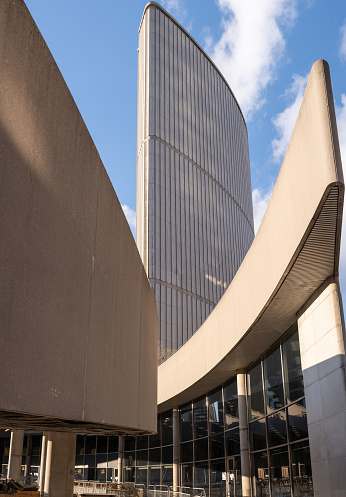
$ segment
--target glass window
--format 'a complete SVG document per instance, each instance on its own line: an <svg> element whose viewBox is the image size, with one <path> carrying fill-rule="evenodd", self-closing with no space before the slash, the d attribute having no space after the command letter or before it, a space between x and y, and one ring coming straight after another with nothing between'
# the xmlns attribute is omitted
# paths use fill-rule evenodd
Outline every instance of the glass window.
<svg viewBox="0 0 346 497"><path fill-rule="evenodd" d="M161 467L159 466L153 466L149 468L149 484L152 485L160 485L161 483Z"/></svg>
<svg viewBox="0 0 346 497"><path fill-rule="evenodd" d="M303 376L301 366L300 349L299 344L298 329L293 334L288 337L283 344L283 356L284 370L286 394L288 403L292 402L304 396L304 389Z"/></svg>
<svg viewBox="0 0 346 497"><path fill-rule="evenodd" d="M96 436L86 436L85 439L85 454L95 454L96 452Z"/></svg>
<svg viewBox="0 0 346 497"><path fill-rule="evenodd" d="M148 436L138 436L137 439L137 450L141 450L149 448L148 447Z"/></svg>
<svg viewBox="0 0 346 497"><path fill-rule="evenodd" d="M208 405L209 419L210 435L216 434L224 431L223 418L222 388L221 388L208 395Z"/></svg>
<svg viewBox="0 0 346 497"><path fill-rule="evenodd" d="M224 448L224 433L216 435L210 437L210 459L214 459L222 457L225 457Z"/></svg>
<svg viewBox="0 0 346 497"><path fill-rule="evenodd" d="M124 439L124 451L134 451L135 449L135 437L130 436L126 436Z"/></svg>
<svg viewBox="0 0 346 497"><path fill-rule="evenodd" d="M265 358L263 362L264 370L265 391L267 410L268 414L279 408L283 407L284 401L282 375L280 351L280 347L278 347Z"/></svg>
<svg viewBox="0 0 346 497"><path fill-rule="evenodd" d="M287 446L282 448L276 449L270 451L270 466L271 488L271 497L291 497L291 487L289 467L288 450Z"/></svg>
<svg viewBox="0 0 346 497"><path fill-rule="evenodd" d="M160 464L161 464L161 449L159 448L155 448L157 449L150 449L149 452L149 464L154 466Z"/></svg>
<svg viewBox="0 0 346 497"><path fill-rule="evenodd" d="M305 442L301 442L297 444L292 444L290 448L291 452L292 475L293 485L293 493L294 497L313 497L314 493L313 491L312 476L310 454L309 445L307 441Z"/></svg>
<svg viewBox="0 0 346 497"><path fill-rule="evenodd" d="M173 466L171 465L165 465L163 466L162 467L162 484L170 486L173 485Z"/></svg>
<svg viewBox="0 0 346 497"><path fill-rule="evenodd" d="M106 436L98 436L97 439L97 453L107 453L107 447L108 437Z"/></svg>
<svg viewBox="0 0 346 497"><path fill-rule="evenodd" d="M144 450L137 450L136 453L136 465L141 466L147 465L148 463L148 450L146 449Z"/></svg>
<svg viewBox="0 0 346 497"><path fill-rule="evenodd" d="M304 402L304 406L302 402L290 405L287 410L288 414L289 437L290 441L296 441L304 438L308 438L308 432L306 412L305 401Z"/></svg>
<svg viewBox="0 0 346 497"><path fill-rule="evenodd" d="M181 462L186 462L193 461L193 443L191 442L186 442L181 444L180 443Z"/></svg>
<svg viewBox="0 0 346 497"><path fill-rule="evenodd" d="M125 483L126 482L135 482L135 468L133 467L125 467L124 472Z"/></svg>
<svg viewBox="0 0 346 497"><path fill-rule="evenodd" d="M84 476L86 480L91 481L95 481L96 475L96 469L95 467L91 467L89 466L88 468L84 468Z"/></svg>
<svg viewBox="0 0 346 497"><path fill-rule="evenodd" d="M96 454L96 466L99 467L104 466L105 468L107 461L107 453L99 453L101 454Z"/></svg>
<svg viewBox="0 0 346 497"><path fill-rule="evenodd" d="M118 436L109 436L108 445L108 451L111 452L118 452Z"/></svg>
<svg viewBox="0 0 346 497"><path fill-rule="evenodd" d="M194 445L194 457L196 461L207 460L208 458L208 438L206 437L207 438L199 439L195 440Z"/></svg>
<svg viewBox="0 0 346 497"><path fill-rule="evenodd" d="M267 417L268 429L268 446L271 447L282 444L287 443L286 422L286 414L284 410L281 410Z"/></svg>
<svg viewBox="0 0 346 497"><path fill-rule="evenodd" d="M225 429L229 429L235 427L239 425L238 399L237 388L237 383L236 379L231 380L233 381L227 383L224 388L224 393L225 415Z"/></svg>
<svg viewBox="0 0 346 497"><path fill-rule="evenodd" d="M204 437L208 435L207 411L206 400L205 396L203 398L194 402L194 437L197 438Z"/></svg>
<svg viewBox="0 0 346 497"><path fill-rule="evenodd" d="M265 418L260 419L249 423L249 427L250 447L252 451L261 450L267 448L266 437L266 427Z"/></svg>
<svg viewBox="0 0 346 497"><path fill-rule="evenodd" d="M181 482L181 486L184 487L193 487L193 465L191 464L182 464L181 467L181 476L182 474Z"/></svg>
<svg viewBox="0 0 346 497"><path fill-rule="evenodd" d="M247 394L249 414L249 420L254 419L261 417L265 414L264 410L263 391L262 376L262 372L261 363L257 363L248 373L247 378Z"/></svg>
<svg viewBox="0 0 346 497"><path fill-rule="evenodd" d="M169 445L173 444L173 415L172 411L166 413L161 415L162 435L162 445Z"/></svg>
<svg viewBox="0 0 346 497"><path fill-rule="evenodd" d="M206 494L208 497L209 491L209 474L208 461L204 461L206 462L201 462L195 463L194 485L195 488L201 488L205 489Z"/></svg>
<svg viewBox="0 0 346 497"><path fill-rule="evenodd" d="M32 448L31 452L33 456L39 456L40 454L42 442L42 436L40 435L32 435Z"/></svg>
<svg viewBox="0 0 346 497"><path fill-rule="evenodd" d="M162 463L165 464L172 464L173 460L173 445L169 446L162 447Z"/></svg>
<svg viewBox="0 0 346 497"><path fill-rule="evenodd" d="M76 455L75 462L75 466L83 466L84 464L84 456L82 455Z"/></svg>
<svg viewBox="0 0 346 497"><path fill-rule="evenodd" d="M118 460L118 452L108 452L108 462L114 461Z"/></svg>
<svg viewBox="0 0 346 497"><path fill-rule="evenodd" d="M229 456L240 454L240 444L239 433L239 429L235 429L228 431L225 433L226 441L225 440L226 446L226 455Z"/></svg>
<svg viewBox="0 0 346 497"><path fill-rule="evenodd" d="M136 470L136 484L142 484L147 485L147 480L148 472L147 467L137 467Z"/></svg>
<svg viewBox="0 0 346 497"><path fill-rule="evenodd" d="M226 480L225 463L224 459L217 461L212 461L210 464L210 493L211 497L226 497Z"/></svg>
<svg viewBox="0 0 346 497"><path fill-rule="evenodd" d="M193 436L192 423L192 407L190 403L189 405L185 406L180 409L180 429L181 441L185 441L192 440Z"/></svg>
<svg viewBox="0 0 346 497"><path fill-rule="evenodd" d="M126 466L134 466L135 464L135 452L133 451L131 452L124 452L124 462Z"/></svg>
<svg viewBox="0 0 346 497"><path fill-rule="evenodd" d="M252 453L252 461L253 483L253 493L254 497L266 497L270 495L269 486L269 475L268 466L267 451L263 452Z"/></svg>
<svg viewBox="0 0 346 497"><path fill-rule="evenodd" d="M99 482L104 482L104 484L107 480L107 475L106 468L97 468L96 473L96 480Z"/></svg>

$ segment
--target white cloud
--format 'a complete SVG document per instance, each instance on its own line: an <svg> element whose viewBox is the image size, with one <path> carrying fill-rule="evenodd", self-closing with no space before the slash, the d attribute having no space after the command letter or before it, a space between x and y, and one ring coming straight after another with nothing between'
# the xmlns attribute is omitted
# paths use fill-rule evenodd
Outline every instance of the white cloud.
<svg viewBox="0 0 346 497"><path fill-rule="evenodd" d="M123 210L129 225L134 236L135 238L136 232L136 212L127 205L123 203L122 208Z"/></svg>
<svg viewBox="0 0 346 497"><path fill-rule="evenodd" d="M257 188L252 191L253 208L254 214L254 223L255 233L257 233L259 227L265 212L270 199L272 192L273 188L272 186L269 190L265 191Z"/></svg>
<svg viewBox="0 0 346 497"><path fill-rule="evenodd" d="M218 0L218 4L223 13L223 33L220 39L212 48L209 53L229 83L245 115L249 119L253 113L261 107L265 101L264 91L275 78L276 68L284 53L285 43L282 27L292 25L297 17L296 0Z"/></svg>
<svg viewBox="0 0 346 497"><path fill-rule="evenodd" d="M341 43L339 51L339 54L342 60L346 60L346 18L340 30L341 32Z"/></svg>
<svg viewBox="0 0 346 497"><path fill-rule="evenodd" d="M342 161L345 166L346 164L346 94L341 94L341 106L336 107L337 121L339 138L341 155ZM344 206L343 225L341 240L340 265L339 269L340 275L340 282L341 290L344 296L343 297L344 304L346 304L346 210Z"/></svg>
<svg viewBox="0 0 346 497"><path fill-rule="evenodd" d="M275 162L280 162L283 158L286 152L287 147L289 143L302 101L306 85L308 80L308 76L302 76L295 74L293 77L293 82L290 88L286 91L286 95L290 98L291 102L284 110L284 111L276 115L272 120L276 130L278 137L272 140L272 148L273 158Z"/></svg>
<svg viewBox="0 0 346 497"><path fill-rule="evenodd" d="M184 0L162 0L162 4L165 9L172 15L181 23L184 21L187 15L187 11Z"/></svg>

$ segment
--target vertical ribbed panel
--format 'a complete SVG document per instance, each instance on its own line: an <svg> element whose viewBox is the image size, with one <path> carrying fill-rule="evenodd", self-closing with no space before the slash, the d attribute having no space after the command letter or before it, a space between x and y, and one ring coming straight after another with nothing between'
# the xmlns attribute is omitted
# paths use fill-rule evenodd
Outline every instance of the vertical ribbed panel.
<svg viewBox="0 0 346 497"><path fill-rule="evenodd" d="M157 6L149 5L145 12L139 32L138 95L137 215L137 244L156 296L159 320L159 344L164 357L176 350L198 329L220 299L233 278L253 240L253 221L251 187L247 132L243 117L236 101L226 82L205 54L189 35L166 13Z"/></svg>

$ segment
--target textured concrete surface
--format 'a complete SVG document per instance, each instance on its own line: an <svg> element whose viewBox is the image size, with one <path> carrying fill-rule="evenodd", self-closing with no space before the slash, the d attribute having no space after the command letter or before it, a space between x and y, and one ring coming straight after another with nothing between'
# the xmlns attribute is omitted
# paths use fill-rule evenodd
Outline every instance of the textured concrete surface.
<svg viewBox="0 0 346 497"><path fill-rule="evenodd" d="M0 260L0 332L2 360L0 364L0 412L12 411L11 420L30 425L29 415L38 415L74 421L69 427L74 430L78 421L104 425L120 431L156 431L157 320L155 300L129 227L110 181L87 129L55 62L22 0L1 0L0 5ZM45 418L36 418L35 429L54 429L52 423L45 428Z"/></svg>
<svg viewBox="0 0 346 497"><path fill-rule="evenodd" d="M346 455L346 381L345 332L338 283L331 277L311 298L298 314L298 323L300 348L305 390L310 449L313 475L315 497L340 497L345 495L346 481L346 472L340 468L345 467Z"/></svg>

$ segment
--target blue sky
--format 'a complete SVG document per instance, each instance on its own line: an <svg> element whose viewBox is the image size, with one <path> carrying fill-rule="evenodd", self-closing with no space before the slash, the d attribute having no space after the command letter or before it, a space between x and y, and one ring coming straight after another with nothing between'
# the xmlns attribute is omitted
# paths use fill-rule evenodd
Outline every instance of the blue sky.
<svg viewBox="0 0 346 497"><path fill-rule="evenodd" d="M214 60L228 81L245 114L248 126L255 222L257 227L264 212L279 171L300 105L308 75L314 60L325 58L330 66L343 160L346 165L346 0L160 0L161 4L185 27ZM135 0L26 0L27 5L50 49L69 87L94 141L130 223L134 228L136 193L136 121L138 28L146 1ZM345 302L346 292L346 234L342 247L340 277Z"/></svg>

